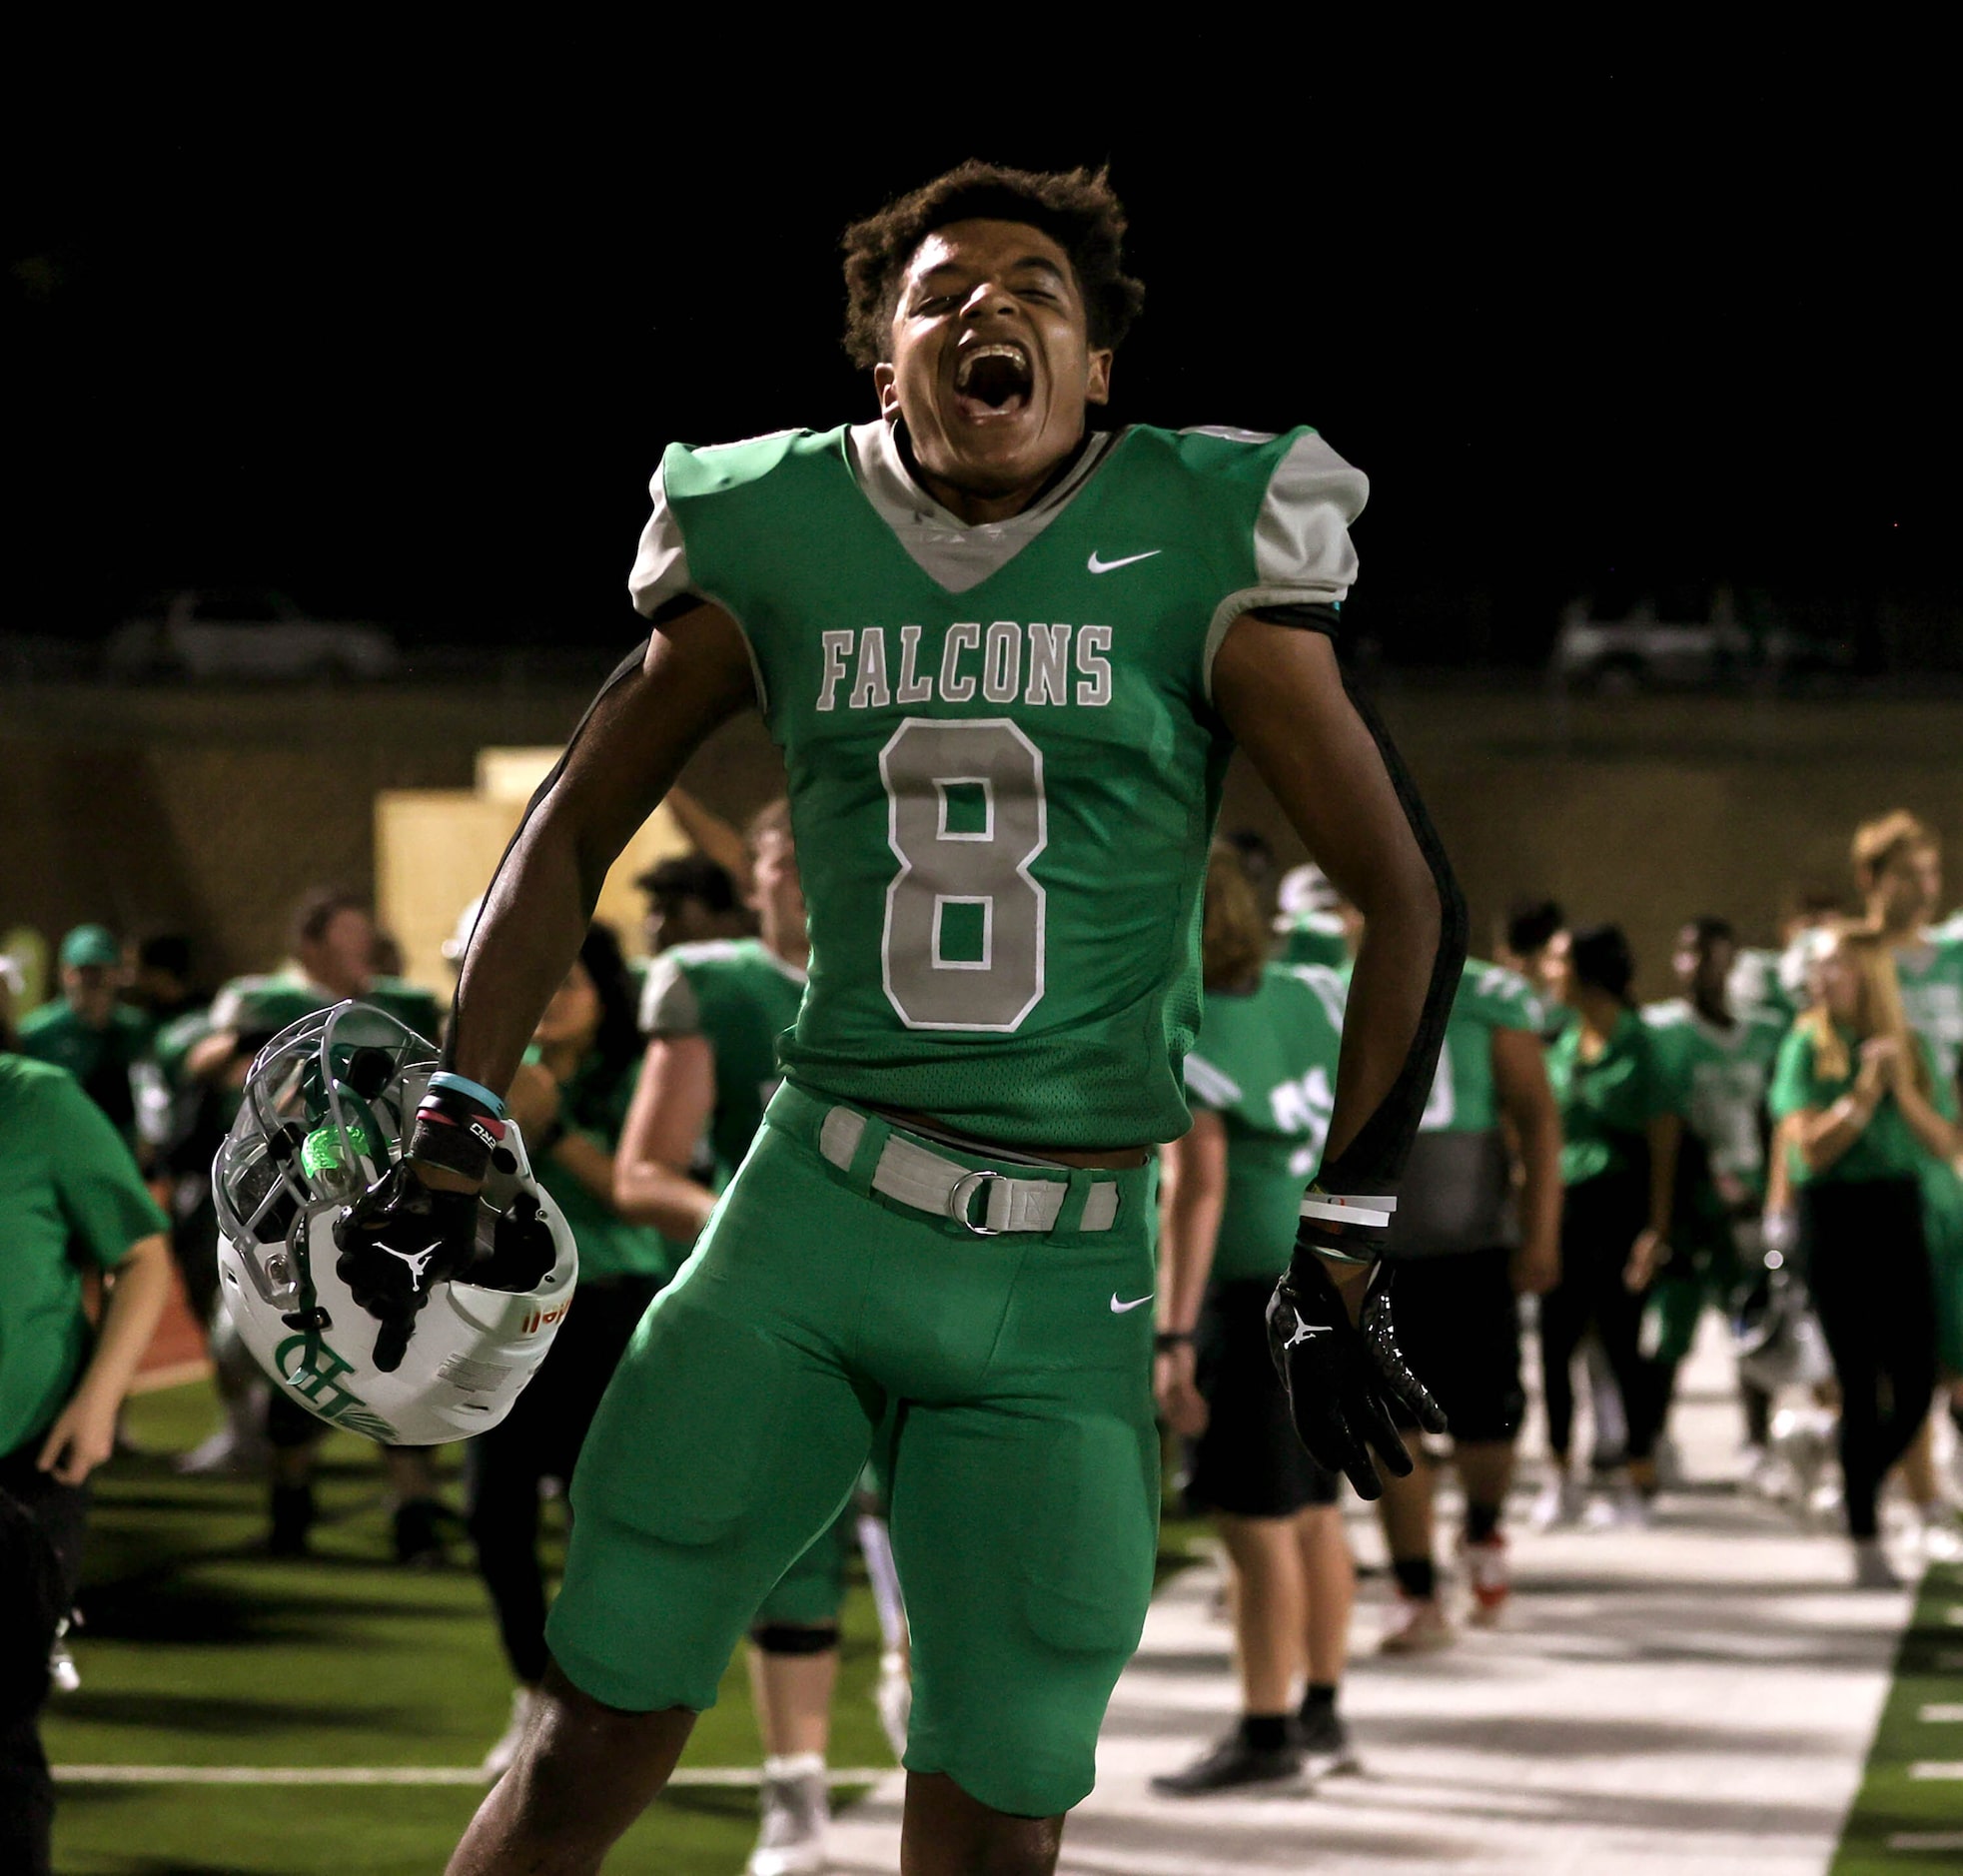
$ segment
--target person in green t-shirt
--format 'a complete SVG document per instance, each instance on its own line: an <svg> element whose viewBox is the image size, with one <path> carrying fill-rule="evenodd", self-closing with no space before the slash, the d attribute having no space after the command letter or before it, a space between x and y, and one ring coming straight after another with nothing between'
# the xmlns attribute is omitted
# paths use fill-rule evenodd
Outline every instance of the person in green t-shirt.
<svg viewBox="0 0 1963 1876"><path fill-rule="evenodd" d="M1212 1514L1222 1535L1232 1578L1243 1715L1237 1728L1189 1766L1151 1780L1162 1795L1187 1797L1276 1784L1355 1765L1336 1699L1346 1660L1356 1571L1336 1505L1340 1480L1302 1448L1267 1343L1265 1312L1289 1251L1291 1223L1326 1141L1341 1043L1344 981L1330 968L1269 963L1259 904L1234 850L1217 842L1207 866L1202 935L1205 1012L1185 1070L1193 1127L1164 1150L1156 1386L1161 1410L1173 1430L1190 1441L1186 1499Z"/></svg>
<svg viewBox="0 0 1963 1876"><path fill-rule="evenodd" d="M68 1070L134 1150L137 1143L136 1103L132 1072L147 1050L151 1029L140 1012L117 1000L123 952L111 932L99 925L82 925L66 933L58 952L61 995L19 1021L18 1052Z"/></svg>
<svg viewBox="0 0 1963 1876"><path fill-rule="evenodd" d="M1911 812L1897 810L1862 824L1854 834L1850 858L1869 927L1883 933L1890 945L1906 1021L1931 1049L1938 1076L1953 1096L1963 1089L1963 937L1936 926L1943 897L1942 852L1937 830ZM1963 1436L1963 1181L1959 1167L1931 1158L1922 1169L1924 1232L1935 1286L1939 1361L1948 1377L1950 1414ZM1963 1549L1963 1538L1935 1475L1932 1420L1921 1430L1902 1460L1902 1482L1921 1513L1932 1558L1948 1559Z"/></svg>
<svg viewBox="0 0 1963 1876"><path fill-rule="evenodd" d="M1905 1018L1888 934L1854 927L1832 935L1811 966L1816 999L1781 1045L1769 1101L1775 1123L1790 1123L1789 1169L1799 1200L1800 1256L1841 1392L1839 1441L1848 1532L1855 1545L1855 1582L1883 1587L1896 1581L1878 1538L1875 1503L1882 1478L1916 1439L1934 1392L1936 1368L1934 1302L1925 1236L1922 1177L1929 1161L1952 1161L1963 1148L1955 1091L1938 1071L1933 1051Z"/></svg>
<svg viewBox="0 0 1963 1876"><path fill-rule="evenodd" d="M1617 1515L1640 1522L1657 1485L1652 1446L1661 1420L1660 1375L1639 1351L1643 1303L1653 1275L1667 1254L1673 1206L1676 1150L1680 1130L1647 1028L1628 998L1635 965L1621 929L1604 924L1572 933L1568 946L1561 996L1573 1019L1547 1049L1547 1074L1562 1116L1561 1280L1539 1302L1543 1396L1554 1474L1540 1514L1543 1521L1566 1521L1579 1514L1583 1495L1568 1465L1573 1407L1570 1368L1584 1336L1592 1325L1617 1384L1626 1427L1627 1486L1618 1494Z"/></svg>
<svg viewBox="0 0 1963 1876"><path fill-rule="evenodd" d="M546 1665L544 1580L538 1554L539 1489L547 1478L567 1486L601 1396L649 1302L672 1274L672 1261L658 1232L623 1216L613 1200L616 1148L638 1079L639 1045L632 989L618 942L608 926L593 923L560 990L546 1007L509 1094L507 1113L520 1127L534 1175L562 1212L578 1246L578 1291L545 1359L502 1422L466 1445L468 1520L480 1570L496 1612L502 1644L515 1681L510 1724L484 1760L487 1774L500 1776L514 1756Z"/></svg>
<svg viewBox="0 0 1963 1876"><path fill-rule="evenodd" d="M34 1721L47 1690L49 1658L78 1586L88 1476L113 1450L117 1414L168 1298L171 1276L164 1218L150 1198L125 1142L68 1071L10 1052L0 1019L0 1869L46 1876L54 1792ZM107 1309L92 1339L74 1246L110 1278Z"/></svg>

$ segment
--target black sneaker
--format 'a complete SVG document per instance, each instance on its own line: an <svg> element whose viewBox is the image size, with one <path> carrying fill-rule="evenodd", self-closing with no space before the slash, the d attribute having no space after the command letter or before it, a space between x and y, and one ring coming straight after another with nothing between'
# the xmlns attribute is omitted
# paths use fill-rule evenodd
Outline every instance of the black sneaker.
<svg viewBox="0 0 1963 1876"><path fill-rule="evenodd" d="M393 1536L396 1559L399 1564L414 1568L438 1568L448 1563L445 1527L450 1519L447 1510L438 1500L423 1498L403 1500L393 1514Z"/></svg>
<svg viewBox="0 0 1963 1876"><path fill-rule="evenodd" d="M316 1504L311 1486L274 1485L270 1493L271 1524L267 1544L268 1554L282 1558L297 1558L307 1556L310 1550L309 1535L316 1516Z"/></svg>
<svg viewBox="0 0 1963 1876"><path fill-rule="evenodd" d="M1332 1709L1323 1709L1310 1716L1294 1716L1290 1725L1291 1746L1301 1755L1304 1772L1315 1778L1362 1771L1362 1767L1342 1718Z"/></svg>
<svg viewBox="0 0 1963 1876"><path fill-rule="evenodd" d="M1301 1755L1292 1745L1278 1748L1255 1747L1237 1730L1182 1771L1151 1778L1151 1790L1165 1796L1193 1796L1256 1786L1276 1786L1295 1783L1304 1771Z"/></svg>

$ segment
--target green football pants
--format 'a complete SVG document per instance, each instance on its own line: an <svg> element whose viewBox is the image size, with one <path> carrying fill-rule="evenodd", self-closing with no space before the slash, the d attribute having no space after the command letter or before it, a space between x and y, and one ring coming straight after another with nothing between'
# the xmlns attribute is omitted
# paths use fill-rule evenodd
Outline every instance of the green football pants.
<svg viewBox="0 0 1963 1876"><path fill-rule="evenodd" d="M707 1708L734 1647L774 1584L845 1506L883 1413L894 1409L890 1528L910 1620L914 1690L907 1768L949 1775L984 1805L1026 1816L1067 1811L1092 1788L1096 1739L1111 1690L1142 1631L1156 1552L1158 1449L1151 1398L1156 1170L1055 1173L1067 1190L1054 1230L982 1236L870 1190L891 1124L869 1115L849 1168L836 1167L817 1150L828 1103L786 1084L686 1266L648 1312L600 1407L572 1482L573 1525L564 1581L546 1632L559 1667L588 1695L621 1709ZM1116 1181L1119 1204L1109 1229L1082 1230L1094 1185ZM926 1142L941 1157L983 1171L989 1161Z"/></svg>

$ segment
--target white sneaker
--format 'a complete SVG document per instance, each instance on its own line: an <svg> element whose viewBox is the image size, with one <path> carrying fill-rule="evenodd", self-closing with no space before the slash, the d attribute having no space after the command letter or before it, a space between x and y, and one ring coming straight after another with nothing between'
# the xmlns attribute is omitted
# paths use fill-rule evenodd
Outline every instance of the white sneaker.
<svg viewBox="0 0 1963 1876"><path fill-rule="evenodd" d="M1921 1555L1931 1562L1953 1562L1963 1558L1963 1529L1959 1524L1955 1513L1946 1506L1935 1506L1923 1514L1917 1534Z"/></svg>
<svg viewBox="0 0 1963 1876"><path fill-rule="evenodd" d="M1588 1507L1583 1521L1587 1528L1597 1530L1647 1528L1653 1520L1649 1500L1630 1482L1623 1480L1615 1488L1611 1496L1594 1500Z"/></svg>
<svg viewBox="0 0 1963 1876"><path fill-rule="evenodd" d="M900 1649L890 1649L882 1653L874 1697L879 1719L896 1759L903 1759L907 1742L911 1697L910 1671L906 1655Z"/></svg>
<svg viewBox="0 0 1963 1876"><path fill-rule="evenodd" d="M531 1687L519 1686L513 1690L509 1721L504 1732L485 1756L481 1769L493 1782L508 1770L520 1749L535 1696Z"/></svg>
<svg viewBox="0 0 1963 1876"><path fill-rule="evenodd" d="M70 1695L79 1690L81 1683L79 1671L67 1639L72 1623L71 1618L65 1617L59 1621L51 1648L48 1664L48 1672L53 1690Z"/></svg>
<svg viewBox="0 0 1963 1876"><path fill-rule="evenodd" d="M757 1842L745 1866L744 1876L812 1876L826 1868L826 1841L829 1819L828 1782L822 1768L788 1777L765 1777L760 1790L761 1823Z"/></svg>
<svg viewBox="0 0 1963 1876"><path fill-rule="evenodd" d="M235 1423L228 1423L177 1459L176 1470L186 1476L229 1476L250 1475L264 1469L269 1447L263 1435L245 1432Z"/></svg>
<svg viewBox="0 0 1963 1876"><path fill-rule="evenodd" d="M1530 1521L1534 1528L1544 1530L1573 1526L1580 1520L1587 1505L1587 1489L1579 1479L1556 1474L1544 1484L1530 1512Z"/></svg>
<svg viewBox="0 0 1963 1876"><path fill-rule="evenodd" d="M1441 1651L1455 1645L1459 1636L1436 1597L1417 1598L1401 1595L1399 1606L1379 1641L1379 1652L1388 1655L1409 1655Z"/></svg>

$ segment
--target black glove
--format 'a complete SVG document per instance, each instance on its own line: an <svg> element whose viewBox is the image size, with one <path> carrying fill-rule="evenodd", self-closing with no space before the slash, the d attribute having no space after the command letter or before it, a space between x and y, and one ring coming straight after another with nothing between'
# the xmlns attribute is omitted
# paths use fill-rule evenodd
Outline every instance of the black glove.
<svg viewBox="0 0 1963 1876"><path fill-rule="evenodd" d="M381 1324L373 1355L376 1368L386 1374L400 1367L418 1316L436 1284L459 1275L475 1258L480 1198L474 1191L437 1190L426 1185L406 1161L396 1165L337 1220L333 1233L340 1253L336 1270L360 1306Z"/></svg>
<svg viewBox="0 0 1963 1876"><path fill-rule="evenodd" d="M1445 1433L1447 1419L1428 1390L1414 1376L1396 1342L1390 1307L1390 1267L1381 1261L1370 1279L1358 1324L1352 1325L1346 1304L1323 1260L1307 1247L1301 1247L1277 1287L1267 1312L1270 1347L1287 1394L1294 1425L1307 1450L1326 1468L1344 1472L1363 1499L1379 1498L1383 1487L1370 1447L1398 1477L1411 1473L1414 1464L1389 1410L1386 1397L1399 1398L1428 1432Z"/></svg>

